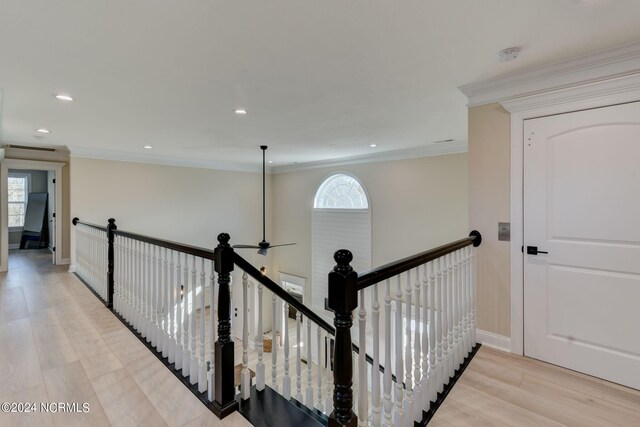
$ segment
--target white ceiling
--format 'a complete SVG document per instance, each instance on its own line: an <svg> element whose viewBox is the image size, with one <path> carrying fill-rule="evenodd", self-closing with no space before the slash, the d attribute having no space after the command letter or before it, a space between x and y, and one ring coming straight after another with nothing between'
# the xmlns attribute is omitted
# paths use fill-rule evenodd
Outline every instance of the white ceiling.
<svg viewBox="0 0 640 427"><path fill-rule="evenodd" d="M376 152L422 147L442 139L466 140L467 130L465 98L456 88L460 85L640 39L640 0L445 0L397 1L379 0L272 0L268 1L158 0L148 1L0 0L0 86L2 97L2 139L3 143L65 145L74 152L138 158L147 155L244 167L260 164L260 144L268 144L273 166L366 155ZM497 52L509 46L523 47L519 60L509 63L498 63ZM68 93L77 99L72 103L62 103L53 98L54 93ZM34 136L36 127L50 128L52 133L42 140ZM247 116L235 116L235 107L247 108Z"/></svg>

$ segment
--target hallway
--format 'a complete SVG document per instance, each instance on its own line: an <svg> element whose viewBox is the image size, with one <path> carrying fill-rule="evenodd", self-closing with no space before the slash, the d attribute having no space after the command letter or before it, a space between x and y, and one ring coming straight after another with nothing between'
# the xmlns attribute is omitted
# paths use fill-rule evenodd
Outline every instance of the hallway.
<svg viewBox="0 0 640 427"><path fill-rule="evenodd" d="M33 250L10 252L10 272L0 274L0 402L58 403L89 403L89 413L41 413L39 406L37 413L0 413L0 426L93 426L202 426L238 427L249 425L241 415L235 413L221 422L189 391L103 305L75 276L67 272L68 266L53 266L48 251Z"/></svg>
<svg viewBox="0 0 640 427"><path fill-rule="evenodd" d="M221 421L206 408L139 342L65 266L52 266L48 252L28 250L10 252L11 271L0 276L0 402L89 403L89 413L0 413L0 426L204 426L237 427L250 425L243 417L236 413ZM482 347L430 424L434 426L635 426L640 418L640 392L547 364ZM266 354L267 375L270 371L269 365L270 355Z"/></svg>

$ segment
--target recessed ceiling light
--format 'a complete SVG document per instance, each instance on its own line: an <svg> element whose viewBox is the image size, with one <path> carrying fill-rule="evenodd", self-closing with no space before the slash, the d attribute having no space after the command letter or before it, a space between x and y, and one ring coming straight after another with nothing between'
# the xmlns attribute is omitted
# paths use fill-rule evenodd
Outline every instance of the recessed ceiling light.
<svg viewBox="0 0 640 427"><path fill-rule="evenodd" d="M499 61L502 62L507 62L512 61L518 58L521 48L517 47L511 47L504 49L498 53Z"/></svg>
<svg viewBox="0 0 640 427"><path fill-rule="evenodd" d="M35 129L37 130L35 131L43 134L47 134L51 133L50 130L49 130L45 128L37 128L39 129Z"/></svg>
<svg viewBox="0 0 640 427"><path fill-rule="evenodd" d="M148 150L153 148L153 147L149 145L146 145L142 148L147 149L148 149Z"/></svg>
<svg viewBox="0 0 640 427"><path fill-rule="evenodd" d="M74 98L68 95L64 94L57 94L56 93L55 98L61 101L69 102L74 100Z"/></svg>
<svg viewBox="0 0 640 427"><path fill-rule="evenodd" d="M242 108L239 108L234 110L234 113L238 115L246 115L247 113L247 111L246 110Z"/></svg>
<svg viewBox="0 0 640 427"><path fill-rule="evenodd" d="M369 147L372 148L376 148L377 146L377 144L370 144Z"/></svg>
<svg viewBox="0 0 640 427"><path fill-rule="evenodd" d="M268 163L271 164L274 162L271 160L269 160Z"/></svg>

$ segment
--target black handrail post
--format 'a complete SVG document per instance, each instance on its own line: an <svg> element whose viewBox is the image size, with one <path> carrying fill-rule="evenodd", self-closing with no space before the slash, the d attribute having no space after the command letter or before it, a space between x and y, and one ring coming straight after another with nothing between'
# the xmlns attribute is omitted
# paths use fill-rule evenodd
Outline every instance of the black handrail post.
<svg viewBox="0 0 640 427"><path fill-rule="evenodd" d="M117 228L114 218L109 218L107 228L108 245L107 280L107 308L113 309L114 283L114 241L115 239L114 232Z"/></svg>
<svg viewBox="0 0 640 427"><path fill-rule="evenodd" d="M217 238L219 243L214 252L214 261L215 271L218 276L219 291L218 302L218 339L215 344L214 357L215 398L213 403L214 409L219 417L221 419L237 410L239 405L235 399L234 368L234 343L231 337L231 315L230 287L230 274L234 267L234 250L229 244L230 236L225 233L220 233Z"/></svg>
<svg viewBox="0 0 640 427"><path fill-rule="evenodd" d="M336 330L333 357L334 370L333 374L334 380L334 387L333 396L334 410L330 415L328 425L332 427L342 426L355 427L358 423L357 417L353 411L353 371L351 329L353 322L352 311L358 306L357 295L357 285L358 275L349 264L353 258L352 253L344 248L335 252L334 259L337 264L328 276L328 307L335 312L334 323Z"/></svg>

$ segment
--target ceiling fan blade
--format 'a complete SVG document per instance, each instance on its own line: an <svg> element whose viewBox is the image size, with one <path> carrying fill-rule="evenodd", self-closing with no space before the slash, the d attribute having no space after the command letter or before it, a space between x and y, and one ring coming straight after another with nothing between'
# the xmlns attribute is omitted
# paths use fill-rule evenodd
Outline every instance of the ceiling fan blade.
<svg viewBox="0 0 640 427"><path fill-rule="evenodd" d="M296 245L296 243L288 243L286 244L280 244L274 245L270 245L270 248L277 247L287 246Z"/></svg>
<svg viewBox="0 0 640 427"><path fill-rule="evenodd" d="M238 244L232 246L233 248L244 249L258 249L261 247L253 245L248 245Z"/></svg>

